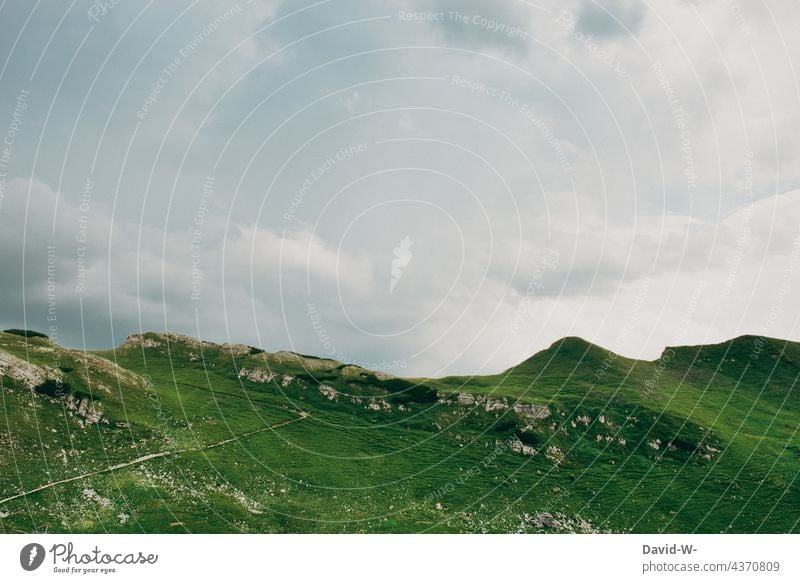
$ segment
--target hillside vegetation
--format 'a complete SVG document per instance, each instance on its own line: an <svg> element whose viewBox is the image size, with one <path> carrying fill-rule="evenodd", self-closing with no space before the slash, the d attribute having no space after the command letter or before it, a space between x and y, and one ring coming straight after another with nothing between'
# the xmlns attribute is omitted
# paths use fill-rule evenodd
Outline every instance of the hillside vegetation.
<svg viewBox="0 0 800 583"><path fill-rule="evenodd" d="M0 334L0 380L3 410L0 416L0 531L5 532L758 532L800 532L800 389L800 344L749 335L716 345L669 348L654 362L629 360L578 338L565 338L507 371L494 376L402 379L329 360L287 352L268 353L245 345L219 345L171 333L133 335L114 350L88 353L60 348L43 335L20 329Z"/></svg>

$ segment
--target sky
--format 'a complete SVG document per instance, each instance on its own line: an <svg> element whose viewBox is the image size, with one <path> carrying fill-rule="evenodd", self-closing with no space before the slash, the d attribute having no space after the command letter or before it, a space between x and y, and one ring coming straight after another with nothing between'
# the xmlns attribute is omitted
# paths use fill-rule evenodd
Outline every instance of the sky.
<svg viewBox="0 0 800 583"><path fill-rule="evenodd" d="M579 336L628 357L656 359L665 346L713 343L747 333L800 341L800 157L799 4L793 0L631 1L322 0L41 2L6 0L0 12L0 326L41 330L66 347L93 349L119 345L129 333L168 330L210 340L325 356L402 376L493 373L514 365L563 336Z"/></svg>

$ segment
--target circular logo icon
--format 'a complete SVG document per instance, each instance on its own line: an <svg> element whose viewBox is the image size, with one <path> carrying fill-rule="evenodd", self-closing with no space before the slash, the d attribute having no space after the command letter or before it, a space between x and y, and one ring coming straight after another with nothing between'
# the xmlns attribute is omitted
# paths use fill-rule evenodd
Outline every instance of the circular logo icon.
<svg viewBox="0 0 800 583"><path fill-rule="evenodd" d="M46 555L44 547L37 543L30 543L23 547L20 553L20 563L23 569L27 571L33 571L40 567L44 560Z"/></svg>

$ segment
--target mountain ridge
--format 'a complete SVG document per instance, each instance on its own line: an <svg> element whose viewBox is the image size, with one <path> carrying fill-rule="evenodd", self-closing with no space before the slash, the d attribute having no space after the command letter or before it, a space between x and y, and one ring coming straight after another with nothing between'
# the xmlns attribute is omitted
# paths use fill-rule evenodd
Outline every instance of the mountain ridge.
<svg viewBox="0 0 800 583"><path fill-rule="evenodd" d="M538 364L557 355L573 357L580 354L579 360L595 361L610 360L630 363L634 362L656 364L668 357L670 352L692 353L701 350L719 350L749 342L753 344L754 361L761 354L769 350L774 355L778 347L789 348L800 355L800 341L750 334L744 334L723 341L704 344L669 345L664 347L659 356L653 360L627 357L578 336L570 335L555 340L547 347L535 352L518 363L499 373L483 375L446 375L442 377L424 377L438 379L451 377L486 376L496 376L522 370L532 364ZM249 351L253 354L284 355L294 355L302 359L318 360L377 372L354 363L339 361L330 358L283 349L274 352L242 343L220 343L193 337L189 335L168 331L162 332L148 331L139 333L131 333L117 346L106 349L89 350L88 353L108 353L141 345L149 340L158 339L165 342L188 345L198 348L203 346L240 353ZM1 333L13 334L30 339L38 338L53 342L46 334L34 330L8 329ZM58 344L61 349L74 350Z"/></svg>
<svg viewBox="0 0 800 583"><path fill-rule="evenodd" d="M796 343L762 341L755 365L732 353L753 350L752 338L709 347L678 349L668 362L628 360L574 337L563 338L504 374L408 380L344 363L282 351L271 353L243 344L217 344L170 333L135 334L113 350L90 352L63 349L49 339L19 331L0 334L0 389L4 414L0 431L0 532L499 532L797 532L800 521L800 398Z"/></svg>

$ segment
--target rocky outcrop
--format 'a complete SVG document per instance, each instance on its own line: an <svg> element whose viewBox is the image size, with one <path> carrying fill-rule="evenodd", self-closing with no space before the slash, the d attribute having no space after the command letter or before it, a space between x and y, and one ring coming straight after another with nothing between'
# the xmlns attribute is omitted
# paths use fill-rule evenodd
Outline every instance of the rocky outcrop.
<svg viewBox="0 0 800 583"><path fill-rule="evenodd" d="M543 528L552 529L562 529L564 525L549 512L540 512L531 518L532 523L536 528L545 529Z"/></svg>
<svg viewBox="0 0 800 583"><path fill-rule="evenodd" d="M523 528L531 526L536 529L568 533L597 533L601 532L592 525L590 521L577 517L569 517L562 513L539 512L535 514L524 513L522 517Z"/></svg>
<svg viewBox="0 0 800 583"><path fill-rule="evenodd" d="M549 417L551 413L548 407L534 404L520 403L514 403L513 410L518 414L529 419L538 420L545 419Z"/></svg>
<svg viewBox="0 0 800 583"><path fill-rule="evenodd" d="M499 440L495 442L497 446L507 445L511 451L523 455L530 456L534 456L538 454L538 450L531 446L526 445L520 439L513 439L506 442Z"/></svg>
<svg viewBox="0 0 800 583"><path fill-rule="evenodd" d="M467 393L459 393L457 397L457 402L459 406L473 406L475 405L482 406L487 412L497 410L508 409L508 403L505 398L494 398L490 396L480 395L474 395Z"/></svg>
<svg viewBox="0 0 800 583"><path fill-rule="evenodd" d="M76 397L73 395L66 396L66 408L71 411L87 423L92 424L98 423L102 421L107 423L107 420L103 418L102 407L99 401L93 401L86 397Z"/></svg>
<svg viewBox="0 0 800 583"><path fill-rule="evenodd" d="M210 348L216 348L229 353L235 357L251 354L254 349L248 345L225 343L220 345L210 342L196 339L190 336L172 332L160 333L150 333L145 334L130 334L122 344L121 348L158 348L168 343L181 344L193 349ZM190 352L190 360L195 361L199 359L195 352Z"/></svg>
<svg viewBox="0 0 800 583"><path fill-rule="evenodd" d="M470 395L469 393L458 393L458 407L469 407L475 404L475 399L474 395Z"/></svg>
<svg viewBox="0 0 800 583"><path fill-rule="evenodd" d="M475 404L476 400L474 396L470 394L466 393L459 393L457 402L459 406L471 406Z"/></svg>
<svg viewBox="0 0 800 583"><path fill-rule="evenodd" d="M122 348L134 347L149 348L161 347L161 343L151 338L146 337L142 334L130 334L125 340L122 345Z"/></svg>
<svg viewBox="0 0 800 583"><path fill-rule="evenodd" d="M458 393L456 402L458 406L467 407L476 406L480 406L487 412L503 410L508 409L510 405L507 399L503 397L497 398L487 395L475 395L468 393ZM516 402L512 407L513 411L522 416L532 420L538 420L548 418L551 414L549 408L545 406L533 404ZM439 395L438 403L448 405L452 404L452 401L443 395Z"/></svg>
<svg viewBox="0 0 800 583"><path fill-rule="evenodd" d="M245 378L253 382L260 383L266 383L270 382L278 376L276 373L261 368L249 369L244 367L239 370L238 375L239 378Z"/></svg>
<svg viewBox="0 0 800 583"><path fill-rule="evenodd" d="M334 368L340 364L335 361L326 359L304 356L293 352L285 351L279 351L272 355L280 364L295 364L301 366L304 370L309 371L325 370Z"/></svg>
<svg viewBox="0 0 800 583"><path fill-rule="evenodd" d="M90 372L92 379L97 379L97 373L99 372L113 380L116 384L130 385L144 387L147 383L145 379L139 375L118 365L117 363L102 357L86 352L73 351L69 353L74 359L78 363L84 366ZM103 390L99 382L95 381L97 386ZM106 392L110 392L109 387L104 387Z"/></svg>
<svg viewBox="0 0 800 583"><path fill-rule="evenodd" d="M33 364L0 350L0 375L10 378L23 384L31 390L47 381L62 382L62 373L56 369L44 366Z"/></svg>
<svg viewBox="0 0 800 583"><path fill-rule="evenodd" d="M508 403L505 398L497 399L487 396L484 405L484 410L488 412L493 411L500 410L504 410L508 408Z"/></svg>
<svg viewBox="0 0 800 583"><path fill-rule="evenodd" d="M391 411L392 407L390 403L382 399L378 399L370 398L370 399L365 408L369 410L376 411L384 410L385 411Z"/></svg>
<svg viewBox="0 0 800 583"><path fill-rule="evenodd" d="M320 384L318 388L320 394L330 400L334 400L338 397L338 392L334 388L324 384Z"/></svg>
<svg viewBox="0 0 800 583"><path fill-rule="evenodd" d="M230 353L231 356L235 357L247 355L251 353L251 347L243 344L232 344L226 343L222 344L220 348L224 351Z"/></svg>

